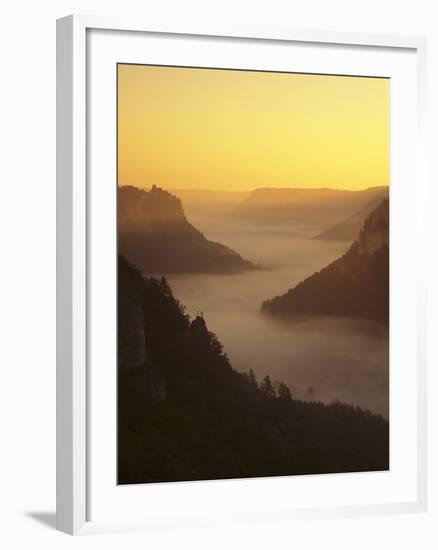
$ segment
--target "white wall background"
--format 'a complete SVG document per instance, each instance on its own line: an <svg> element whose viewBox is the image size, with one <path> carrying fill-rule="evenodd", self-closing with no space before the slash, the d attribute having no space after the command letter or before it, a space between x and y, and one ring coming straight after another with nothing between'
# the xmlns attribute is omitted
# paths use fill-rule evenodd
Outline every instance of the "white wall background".
<svg viewBox="0 0 438 550"><path fill-rule="evenodd" d="M0 114L1 163L0 212L1 265L0 272L0 526L0 546L7 549L24 548L64 549L69 548L119 547L164 549L177 548L204 549L288 547L319 549L419 548L426 550L438 547L438 429L438 389L436 373L438 354L438 303L437 280L438 196L436 150L438 118L438 15L435 1L366 0L361 2L350 0L271 0L263 2L256 0L116 0L37 1L16 0L3 6L1 17ZM306 28L424 35L429 41L429 115L430 175L430 234L429 251L430 269L429 394L430 510L428 514L310 522L280 523L220 530L195 530L72 538L54 531L55 489L55 19L70 13L140 16L159 27L161 22L196 23L272 25Z"/></svg>

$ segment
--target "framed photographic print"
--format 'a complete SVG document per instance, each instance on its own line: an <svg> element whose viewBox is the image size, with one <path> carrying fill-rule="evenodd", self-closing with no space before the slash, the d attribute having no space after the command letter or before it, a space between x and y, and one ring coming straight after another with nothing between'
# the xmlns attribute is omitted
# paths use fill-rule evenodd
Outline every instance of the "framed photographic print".
<svg viewBox="0 0 438 550"><path fill-rule="evenodd" d="M425 46L421 38L267 29L152 29L135 22L72 15L58 21L57 46L57 211L58 215L57 498L58 529L74 534L111 530L142 529L245 521L418 511L426 507L425 420L425 264L423 251L425 183L422 136Z"/></svg>

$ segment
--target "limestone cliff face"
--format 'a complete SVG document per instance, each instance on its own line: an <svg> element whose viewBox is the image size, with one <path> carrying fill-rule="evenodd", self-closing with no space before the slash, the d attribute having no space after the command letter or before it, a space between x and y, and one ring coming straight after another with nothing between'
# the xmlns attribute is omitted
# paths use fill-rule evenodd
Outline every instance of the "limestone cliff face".
<svg viewBox="0 0 438 550"><path fill-rule="evenodd" d="M145 231L163 231L167 232L180 231L190 232L196 230L188 222L185 216L181 201L176 197L170 193L153 185L150 191L143 190L132 186L126 186L119 189L118 216L119 227L123 229L141 229Z"/></svg>
<svg viewBox="0 0 438 550"><path fill-rule="evenodd" d="M326 188L314 189L293 188L275 189L255 189L241 205L237 213L243 217L261 223L294 223L298 222L323 224L329 227L340 222L359 212L372 202L376 201L374 208L383 198L388 188L380 187L373 187L368 189L353 191ZM326 235L322 234L315 238L332 239L333 235ZM361 225L369 211L359 220ZM340 232L336 231L335 240L338 240ZM356 232L350 242L358 236ZM344 228L341 227L341 234L344 235ZM347 229L351 235L351 228Z"/></svg>
<svg viewBox="0 0 438 550"><path fill-rule="evenodd" d="M118 368L119 380L123 383L128 379L136 385L137 391L141 391L146 398L153 402L163 402L166 398L166 387L162 377L148 356L146 340L147 335L144 315L138 290L128 270L119 269L118 274Z"/></svg>
<svg viewBox="0 0 438 550"><path fill-rule="evenodd" d="M362 254L372 255L385 246L389 246L389 200L386 199L375 209L365 221L364 225L359 234L358 241L359 253Z"/></svg>
<svg viewBox="0 0 438 550"><path fill-rule="evenodd" d="M144 318L137 290L130 282L128 274L124 270L119 270L118 289L118 360L119 368L123 371L144 366L146 359L146 348L144 326Z"/></svg>
<svg viewBox="0 0 438 550"><path fill-rule="evenodd" d="M389 319L389 200L384 200L367 218L361 230L358 238L345 254L318 272L313 274L283 295L265 301L262 305L262 312L277 317L292 317L298 315L319 315L363 318L388 323Z"/></svg>

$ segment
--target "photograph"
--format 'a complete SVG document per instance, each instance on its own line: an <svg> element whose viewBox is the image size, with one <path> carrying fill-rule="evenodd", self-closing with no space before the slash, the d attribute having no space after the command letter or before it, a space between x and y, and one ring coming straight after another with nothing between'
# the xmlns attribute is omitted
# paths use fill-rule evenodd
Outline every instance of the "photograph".
<svg viewBox="0 0 438 550"><path fill-rule="evenodd" d="M438 118L438 50L436 2L424 0L406 9L394 0L358 5L344 0L300 2L237 0L140 2L19 0L2 5L2 65L3 194L2 345L2 523L0 546L6 550L73 550L97 550L100 540L107 550L125 545L131 550L281 550L293 545L300 550L379 550L385 545L400 550L437 550L438 544L438 479L433 468L438 459L438 403L434 386L438 361L438 220L438 174L433 178Z"/></svg>
<svg viewBox="0 0 438 550"><path fill-rule="evenodd" d="M389 364L390 79L382 77L118 63L117 68L117 338L117 481L118 485L228 479L386 471L390 469Z"/></svg>

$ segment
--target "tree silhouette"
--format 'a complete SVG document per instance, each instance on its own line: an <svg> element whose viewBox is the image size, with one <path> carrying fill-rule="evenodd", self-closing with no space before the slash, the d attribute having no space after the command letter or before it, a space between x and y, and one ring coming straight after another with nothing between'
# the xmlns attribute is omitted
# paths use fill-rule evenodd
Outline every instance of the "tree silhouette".
<svg viewBox="0 0 438 550"><path fill-rule="evenodd" d="M253 370L245 375L234 370L215 335L209 331L204 319L190 319L164 279L145 277L120 256L118 279L119 330L118 335L118 482L122 484L282 475L384 470L389 466L389 424L381 417L342 403L325 404L291 399L289 388L280 382L276 391L269 375L265 376L259 387ZM132 330L122 330L121 322L126 329L128 323Z"/></svg>
<svg viewBox="0 0 438 550"><path fill-rule="evenodd" d="M289 388L285 383L281 382L280 382L278 386L277 394L279 399L289 400L293 399Z"/></svg>
<svg viewBox="0 0 438 550"><path fill-rule="evenodd" d="M275 390L270 377L269 375L266 375L260 384L260 389L267 397L271 398L275 398Z"/></svg>
<svg viewBox="0 0 438 550"><path fill-rule="evenodd" d="M255 388L258 388L258 383L254 372L253 369L250 369L248 375L248 380L249 384Z"/></svg>

